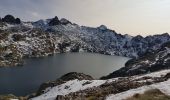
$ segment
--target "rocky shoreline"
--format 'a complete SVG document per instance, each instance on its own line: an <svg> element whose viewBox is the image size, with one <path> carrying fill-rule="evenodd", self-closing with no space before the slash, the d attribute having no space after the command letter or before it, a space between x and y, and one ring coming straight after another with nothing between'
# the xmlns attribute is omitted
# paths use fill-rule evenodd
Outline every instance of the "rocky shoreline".
<svg viewBox="0 0 170 100"><path fill-rule="evenodd" d="M157 71L165 69L169 69L170 67L170 42L166 42L168 43L163 44L159 50L154 51L145 53L144 55L136 59L132 59L128 61L125 65L126 66L108 75L101 78L102 79L107 79L117 77L124 77L131 76L135 75L144 74Z"/></svg>
<svg viewBox="0 0 170 100"><path fill-rule="evenodd" d="M24 97L17 97L13 95L0 96L0 99L5 100L11 99L24 100L41 100L43 99L48 100L49 98L53 100L71 100L69 99L78 100L82 99L89 100L103 100L107 99L111 95L114 97L115 94L117 94L139 88L146 87L148 88L154 86L160 90L163 89L158 87L163 84L170 88L170 69L170 37L168 33L157 35L144 37L140 36L135 36L123 35L119 34L112 30L108 29L103 24L99 27L95 28L77 25L72 23L68 20L64 19L59 20L57 16L51 19L41 20L34 22L22 22L19 18L15 18L8 15L0 20L0 66L3 67L18 66L22 66L24 58L37 57L47 56L52 55L57 53L76 52L91 52L104 54L111 55L117 55L121 56L132 57L133 59L129 60L124 67L98 80L96 80L90 76L82 73L71 72L54 81L43 83L40 87L38 91L34 94ZM170 90L167 90L168 94Z"/></svg>
<svg viewBox="0 0 170 100"><path fill-rule="evenodd" d="M43 99L37 99L35 98L39 98L43 95L51 91L49 90L52 89L56 87L60 88L60 87L64 86L65 91L69 91L76 87L71 88L73 87L71 85L76 84L79 86L76 82L75 84L74 81L81 82L82 80L82 87L90 86L90 84L94 84L94 86L87 88L81 89L74 92L71 92L65 95L57 95L55 98L55 100L81 100L79 99L88 100L106 100L107 97L112 94L116 94L133 89L135 89L139 87L153 85L151 84L156 84L170 80L170 70L164 70L160 71L148 74L140 75L125 77L112 78L107 80L96 80L100 82L101 81L100 85L96 85L100 83L94 83L94 80L95 82L95 79L88 75L81 73L73 72L66 74L62 76L58 79L54 81L47 82L42 84L37 92L27 96L23 97L19 97L12 95L0 95L0 99L3 100L8 100L12 99L21 100L41 100ZM64 85L65 84L67 84L73 81L70 85ZM45 99L42 100L45 100L46 97L42 97ZM53 93L57 93L59 92L55 92Z"/></svg>
<svg viewBox="0 0 170 100"><path fill-rule="evenodd" d="M150 50L155 50L159 49L161 45L169 41L170 41L170 37L168 33L163 34L144 37L137 35L139 36L122 35L117 33L113 30L108 29L106 26L102 25L96 28L84 26L80 26L71 22L64 18L60 19L57 16L53 18L44 20L40 20L35 22L24 22L19 19L12 16L12 15L8 15L0 20L0 67L7 67L21 65L23 64L23 58L28 57L40 57L45 56L52 55L56 53L75 52L91 52L109 55L115 55L129 57L133 58L137 58L145 53Z"/></svg>

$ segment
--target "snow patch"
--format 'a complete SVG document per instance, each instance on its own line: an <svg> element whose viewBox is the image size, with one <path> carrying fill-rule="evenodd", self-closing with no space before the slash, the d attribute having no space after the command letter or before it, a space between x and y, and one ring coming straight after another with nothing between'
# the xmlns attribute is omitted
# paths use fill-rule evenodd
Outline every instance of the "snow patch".
<svg viewBox="0 0 170 100"><path fill-rule="evenodd" d="M167 95L170 95L170 80L164 82L153 84L148 86L144 86L134 89L129 90L121 93L109 95L106 99L107 100L123 100L129 97L131 97L135 94L137 93L142 94L146 91L149 90L154 89L158 89L162 92Z"/></svg>
<svg viewBox="0 0 170 100"><path fill-rule="evenodd" d="M76 80L72 80L65 83L61 85L51 88L46 89L44 94L41 95L37 97L30 99L33 100L56 100L54 99L58 96L56 95L66 95L72 92L75 92L80 90L84 90L88 88L92 88L92 87L96 86L96 87L101 85L105 83L107 81L105 80L91 80L93 81L88 80L84 80L80 81L77 79ZM84 84L87 82L88 82L88 84Z"/></svg>

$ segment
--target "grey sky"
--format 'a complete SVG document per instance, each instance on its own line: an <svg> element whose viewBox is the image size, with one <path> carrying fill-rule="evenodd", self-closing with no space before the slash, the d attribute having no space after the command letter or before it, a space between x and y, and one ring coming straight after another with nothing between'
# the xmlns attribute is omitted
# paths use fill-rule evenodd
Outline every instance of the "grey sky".
<svg viewBox="0 0 170 100"><path fill-rule="evenodd" d="M103 24L116 31L125 34L125 33L129 34L134 35L140 34L145 36L149 34L154 34L168 32L170 33L170 12L169 14L170 8L170 0L0 0L0 16L2 17L7 14L11 14L15 16L19 17L23 20L29 21L33 20L44 19L53 17L57 15L60 18L66 18L75 23L82 25L90 26L94 26L95 27L100 25Z"/></svg>

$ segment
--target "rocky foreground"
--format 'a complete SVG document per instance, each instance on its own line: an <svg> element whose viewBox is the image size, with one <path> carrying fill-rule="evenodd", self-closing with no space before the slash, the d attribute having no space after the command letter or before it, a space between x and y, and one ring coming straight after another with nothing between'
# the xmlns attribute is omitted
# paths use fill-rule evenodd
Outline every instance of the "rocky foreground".
<svg viewBox="0 0 170 100"><path fill-rule="evenodd" d="M126 63L126 66L114 72L107 76L102 77L101 80L97 80L93 79L90 77L83 74L75 73L70 73L65 76L61 77L61 79L51 82L43 84L40 89L37 93L36 97L30 99L33 100L44 100L42 99L49 100L96 100L141 100L137 98L143 98L145 97L147 93L151 93L158 98L156 99L159 100L170 100L170 69L169 71L170 65L170 42L167 42L162 45L158 50L146 52L143 56L131 60ZM149 96L144 98L144 100L157 100L155 99L145 99L149 98ZM77 77L75 77L76 75L82 77L82 74L84 78L84 79ZM57 84L61 82L58 80L62 80L61 84ZM162 95L162 98L156 96ZM68 78L65 77L67 76Z"/></svg>
<svg viewBox="0 0 170 100"><path fill-rule="evenodd" d="M79 73L70 73L66 75L55 81L46 83L43 84L38 92L37 91L36 97L30 98L30 100L122 100L132 96L137 93L142 93L148 90L157 89L166 94L166 95L170 95L170 70L163 70L161 71L152 73L144 75L140 75L128 77L124 77L114 78L106 80L95 80L90 77L87 75ZM74 77L75 75L79 76L81 77ZM124 94L126 93L130 94L128 95ZM66 76L68 77L70 78L66 78Z"/></svg>
<svg viewBox="0 0 170 100"><path fill-rule="evenodd" d="M170 100L170 70L160 70L162 71L154 72L149 74L132 76L130 77L123 77L113 78L105 80L96 80L91 77L91 76L83 74L84 73L77 73L75 72L69 73L54 81L49 82L42 84L36 94L25 97L18 97L11 95L4 96L0 96L0 100ZM146 99L149 98L152 97L151 99Z"/></svg>
<svg viewBox="0 0 170 100"><path fill-rule="evenodd" d="M113 30L108 29L106 26L102 25L98 27L94 28L92 27L80 26L71 22L65 18L59 19L56 17L49 19L41 20L34 22L24 22L18 18L11 15L8 15L1 19L0 20L0 66L5 67L23 65L23 58L28 57L39 57L51 55L55 53L76 52L92 52L111 55L116 55L129 57L136 58L143 55L145 52L159 49L162 44L170 41L170 37L168 33L163 34L144 37L140 36L141 35L136 36L124 35L119 34Z"/></svg>

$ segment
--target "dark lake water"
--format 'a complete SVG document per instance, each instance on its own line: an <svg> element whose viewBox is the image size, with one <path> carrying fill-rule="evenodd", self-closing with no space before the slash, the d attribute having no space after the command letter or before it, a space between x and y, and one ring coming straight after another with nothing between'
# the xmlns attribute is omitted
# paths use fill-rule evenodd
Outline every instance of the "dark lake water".
<svg viewBox="0 0 170 100"><path fill-rule="evenodd" d="M111 56L99 54L85 53L69 53L65 54L57 54L53 56L46 57L40 58L36 58L26 59L23 67L2 68L0 68L0 94L14 94L18 96L22 96L35 92L43 82L48 82L46 81L54 80L65 74L69 72L80 72L91 75L95 78L98 78L102 76L107 75L112 72L124 66L125 62L130 59L129 58L116 56Z"/></svg>

